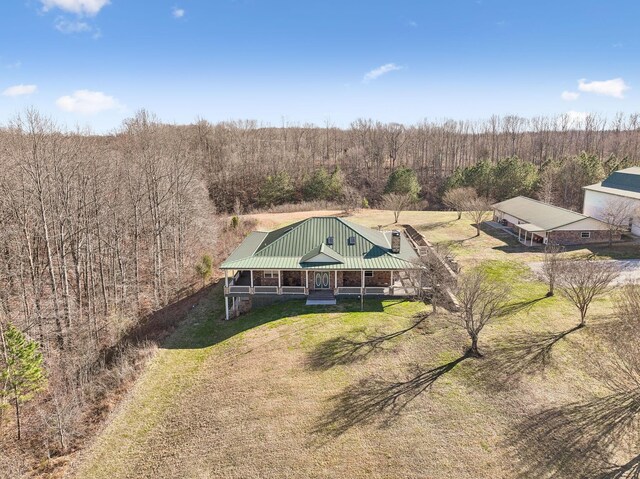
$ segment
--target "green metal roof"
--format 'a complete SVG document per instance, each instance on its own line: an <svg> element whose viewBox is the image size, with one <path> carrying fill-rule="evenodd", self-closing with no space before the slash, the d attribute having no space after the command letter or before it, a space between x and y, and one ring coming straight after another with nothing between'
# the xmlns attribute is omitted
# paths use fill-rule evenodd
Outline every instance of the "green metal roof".
<svg viewBox="0 0 640 479"><path fill-rule="evenodd" d="M401 248L399 254L392 254L390 248L390 236L383 232L374 230L337 217L313 217L268 233L262 232L251 233L233 253L221 265L222 269L368 269L403 269L411 266L418 256L404 235L401 235ZM320 254L327 255L335 261L321 263L308 261ZM333 237L333 246L326 245L328 237ZM349 238L353 238L353 244L349 244Z"/></svg>
<svg viewBox="0 0 640 479"><path fill-rule="evenodd" d="M573 211L545 203L527 197L519 196L493 205L494 209L508 214L517 218L530 225L533 231L547 231L588 218L589 217Z"/></svg>
<svg viewBox="0 0 640 479"><path fill-rule="evenodd" d="M605 180L601 182L601 186L604 187L639 193L640 193L640 167L632 167L620 170L611 173Z"/></svg>

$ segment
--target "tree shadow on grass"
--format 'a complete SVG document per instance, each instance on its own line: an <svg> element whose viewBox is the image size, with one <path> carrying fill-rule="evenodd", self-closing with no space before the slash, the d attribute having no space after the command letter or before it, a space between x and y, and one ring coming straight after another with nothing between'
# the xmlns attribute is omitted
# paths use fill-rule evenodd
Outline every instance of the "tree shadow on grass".
<svg viewBox="0 0 640 479"><path fill-rule="evenodd" d="M416 366L408 379L401 381L390 381L378 378L374 379L365 379L347 388L335 396L331 398L332 407L320 420L314 432L332 436L339 436L358 424L369 424L384 415L382 424L388 426L394 419L398 417L402 410L418 396L431 387L441 377L452 370L461 362L470 356L464 355L454 360L431 369L425 370L420 367Z"/></svg>
<svg viewBox="0 0 640 479"><path fill-rule="evenodd" d="M415 225L411 225L418 231L429 231L440 228L446 227L457 222L459 220L455 219L454 220L434 222L432 223L424 223Z"/></svg>
<svg viewBox="0 0 640 479"><path fill-rule="evenodd" d="M532 309L535 304L542 300L546 298L546 296L542 297L528 300L524 300L511 303L504 307L501 311L501 316L505 316L515 314L522 311L528 311Z"/></svg>
<svg viewBox="0 0 640 479"><path fill-rule="evenodd" d="M598 479L640 479L640 455L637 455L627 462L623 464L619 464L611 463L607 465L603 465L601 473L598 477Z"/></svg>
<svg viewBox="0 0 640 479"><path fill-rule="evenodd" d="M616 464L612 459L621 444L625 444L638 431L640 407L640 389L630 391L621 391L589 401L551 408L531 416L520 422L507 440L507 445L513 446L518 460L517 477L525 479L533 477L582 479L593 478L610 479L637 478L640 471L640 459L637 455L624 464Z"/></svg>
<svg viewBox="0 0 640 479"><path fill-rule="evenodd" d="M356 341L345 336L341 336L327 340L317 345L308 355L306 361L306 366L312 370L327 370L335 366L342 365L347 365L364 359L372 353L383 350L384 344L418 327L429 317L429 313L421 313L414 316L414 321L412 325L405 329L386 334L372 335L361 341Z"/></svg>
<svg viewBox="0 0 640 479"><path fill-rule="evenodd" d="M577 326L561 332L523 332L511 335L504 339L503 345L495 347L486 355L487 359L482 364L478 372L484 380L488 379L490 385L496 389L501 390L508 389L515 382L519 381L522 376L535 374L544 371L552 362L552 352L555 346L573 332L577 331L581 328Z"/></svg>

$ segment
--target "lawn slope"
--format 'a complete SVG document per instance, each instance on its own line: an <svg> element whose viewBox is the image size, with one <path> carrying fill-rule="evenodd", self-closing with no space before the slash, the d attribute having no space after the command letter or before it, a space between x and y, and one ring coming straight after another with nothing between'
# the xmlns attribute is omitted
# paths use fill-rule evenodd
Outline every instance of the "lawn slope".
<svg viewBox="0 0 640 479"><path fill-rule="evenodd" d="M368 300L362 313L358 301L342 301L333 308L310 308L298 300L255 310L237 320L222 322L220 289L199 304L154 359L114 418L73 470L77 478L174 477L204 478L293 477L381 478L394 477L460 478L599 477L581 473L586 457L605 457L623 464L633 458L632 452L597 440L610 431L604 418L615 420L623 412L610 407L613 402L601 374L609 359L607 332L616 325L608 297L595 303L587 328L575 329L577 315L562 298L545 298L546 288L532 274L525 263L540 253L519 252L506 240L483 233L480 238L468 239L474 231L467 221L456 222L453 214L410 213L406 218L441 241L458 241L465 268L480 267L513 290L509 313L486 328L480 342L484 359L465 358L466 338L445 313L434 315L423 305L401 300ZM384 221L384 213L356 217L361 223ZM594 475L609 464L597 460L587 463Z"/></svg>

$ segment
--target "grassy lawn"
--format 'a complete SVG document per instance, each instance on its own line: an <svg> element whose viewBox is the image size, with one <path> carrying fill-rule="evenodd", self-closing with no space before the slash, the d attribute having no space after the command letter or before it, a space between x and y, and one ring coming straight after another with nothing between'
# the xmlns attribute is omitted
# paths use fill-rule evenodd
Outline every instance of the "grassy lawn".
<svg viewBox="0 0 640 479"><path fill-rule="evenodd" d="M259 309L233 321L222 321L220 289L199 305L158 354L92 447L79 460L74 473L77 478L170 477L208 478L291 477L385 478L397 477L476 478L600 477L580 474L584 458L600 452L598 439L607 428L600 403L611 396L602 379L603 366L609 360L607 331L616 326L609 297L595 302L586 328L576 330L577 313L563 298L545 298L546 287L532 275L525 263L540 259L540 253L514 250L508 239L484 233L477 239L473 227L452 213L408 212L401 216L402 223L411 223L431 240L454 242L463 267L483 266L489 275L512 288L509 313L488 326L479 340L484 359L464 358L467 339L445 311L432 316L422 304L400 300L368 300L362 313L358 301L342 301L335 307L313 308L296 300ZM388 224L392 213L373 210L358 213L353 219L367 225ZM610 456L622 464L634 451L616 450ZM268 220L278 227L278 217Z"/></svg>

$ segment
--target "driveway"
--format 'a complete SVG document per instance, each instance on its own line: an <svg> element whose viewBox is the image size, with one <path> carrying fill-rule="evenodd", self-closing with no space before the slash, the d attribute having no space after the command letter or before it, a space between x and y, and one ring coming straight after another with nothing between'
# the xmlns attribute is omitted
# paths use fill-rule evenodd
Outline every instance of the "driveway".
<svg viewBox="0 0 640 479"><path fill-rule="evenodd" d="M612 284L618 285L633 282L635 281L640 282L640 259L630 259L626 260L602 260L616 264L621 268L621 273L617 279ZM531 262L527 264L537 276L542 273L543 262Z"/></svg>

